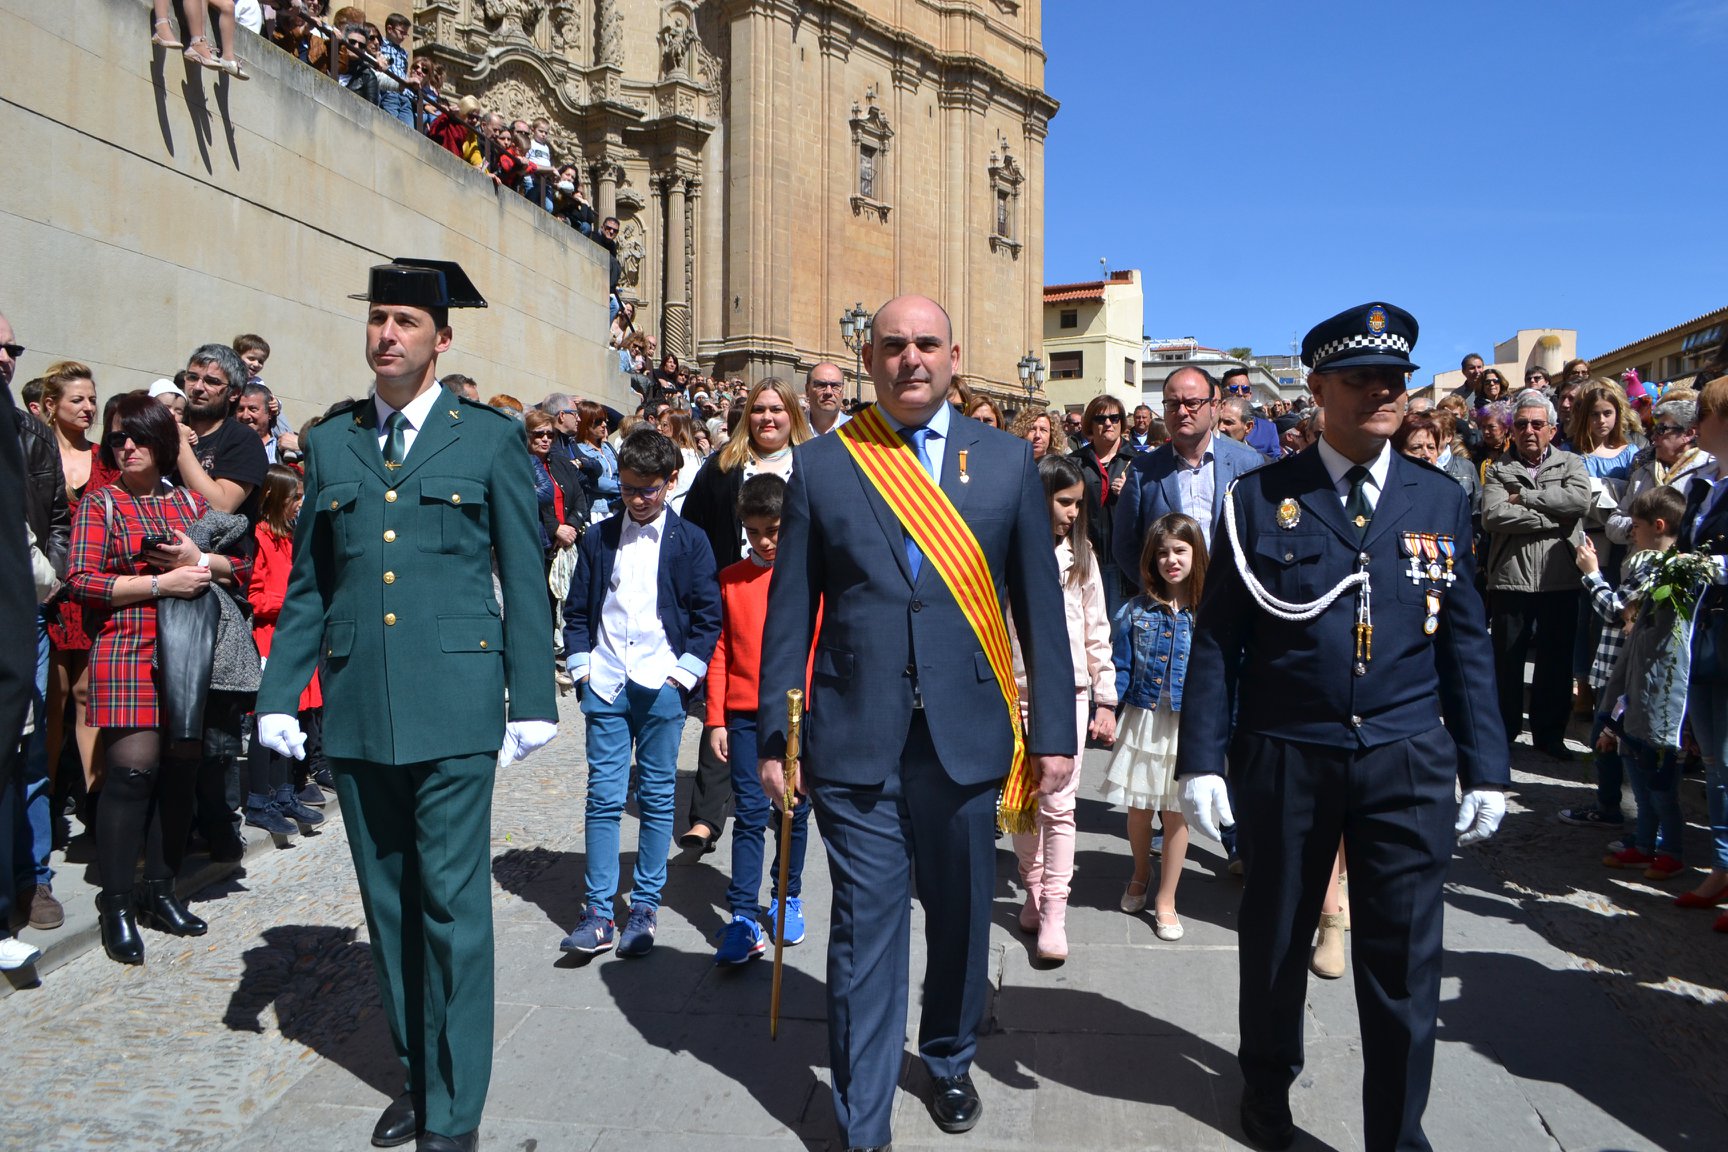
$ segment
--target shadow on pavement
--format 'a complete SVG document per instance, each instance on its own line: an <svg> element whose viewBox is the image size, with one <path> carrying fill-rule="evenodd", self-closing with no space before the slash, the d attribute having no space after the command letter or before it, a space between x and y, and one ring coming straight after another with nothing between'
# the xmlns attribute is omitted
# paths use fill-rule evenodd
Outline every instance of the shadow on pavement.
<svg viewBox="0 0 1728 1152"><path fill-rule="evenodd" d="M243 971L222 1019L230 1031L266 1032L265 1011L274 1009L279 1034L334 1062L387 1097L401 1091L404 1070L393 1049L378 996L375 972L369 946L357 940L355 929L313 925L285 925L265 930L261 943L242 954Z"/></svg>

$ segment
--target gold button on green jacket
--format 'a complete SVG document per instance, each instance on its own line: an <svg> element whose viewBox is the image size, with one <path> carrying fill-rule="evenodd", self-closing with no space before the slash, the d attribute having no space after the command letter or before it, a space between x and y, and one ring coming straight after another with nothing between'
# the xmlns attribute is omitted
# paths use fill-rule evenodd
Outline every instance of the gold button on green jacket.
<svg viewBox="0 0 1728 1152"><path fill-rule="evenodd" d="M293 570L257 702L258 713L292 713L315 667L322 670L325 754L333 758L404 765L496 750L502 745L509 689L509 720L557 720L550 614L530 460L518 421L489 407L455 397L440 387L440 395L400 467L386 465L379 447L375 405L370 397L335 410L306 436L306 493L296 532ZM502 612L492 584L494 555L503 597Z"/></svg>

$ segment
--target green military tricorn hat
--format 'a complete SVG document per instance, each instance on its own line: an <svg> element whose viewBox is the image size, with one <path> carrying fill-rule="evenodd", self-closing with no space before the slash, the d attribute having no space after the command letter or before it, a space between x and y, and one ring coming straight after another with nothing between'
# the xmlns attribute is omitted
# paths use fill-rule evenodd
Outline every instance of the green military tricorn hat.
<svg viewBox="0 0 1728 1152"><path fill-rule="evenodd" d="M456 262L405 258L398 257L390 263L372 266L370 270L368 292L349 298L374 303L411 306L424 309L445 308L483 308L489 306L462 268Z"/></svg>

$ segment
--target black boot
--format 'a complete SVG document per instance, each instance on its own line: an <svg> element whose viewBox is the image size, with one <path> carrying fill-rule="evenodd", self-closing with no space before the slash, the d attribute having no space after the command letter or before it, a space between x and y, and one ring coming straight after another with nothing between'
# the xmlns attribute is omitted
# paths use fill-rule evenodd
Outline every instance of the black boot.
<svg viewBox="0 0 1728 1152"><path fill-rule="evenodd" d="M175 891L175 882L171 879L151 880L145 879L135 893L135 908L138 921L142 924L175 936L203 936L209 927L205 921L192 914L178 898Z"/></svg>
<svg viewBox="0 0 1728 1152"><path fill-rule="evenodd" d="M141 964L143 960L143 944L137 928L132 907L132 892L98 894L96 899L101 937L105 952L114 961L127 964Z"/></svg>

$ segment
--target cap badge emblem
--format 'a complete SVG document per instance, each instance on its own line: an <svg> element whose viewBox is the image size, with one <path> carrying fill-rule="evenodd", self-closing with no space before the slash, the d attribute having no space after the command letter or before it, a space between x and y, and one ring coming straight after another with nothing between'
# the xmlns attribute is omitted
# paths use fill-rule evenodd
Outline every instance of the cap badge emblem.
<svg viewBox="0 0 1728 1152"><path fill-rule="evenodd" d="M1378 305L1370 309L1367 315L1366 324L1369 332L1375 334L1384 332L1388 324L1386 311Z"/></svg>

